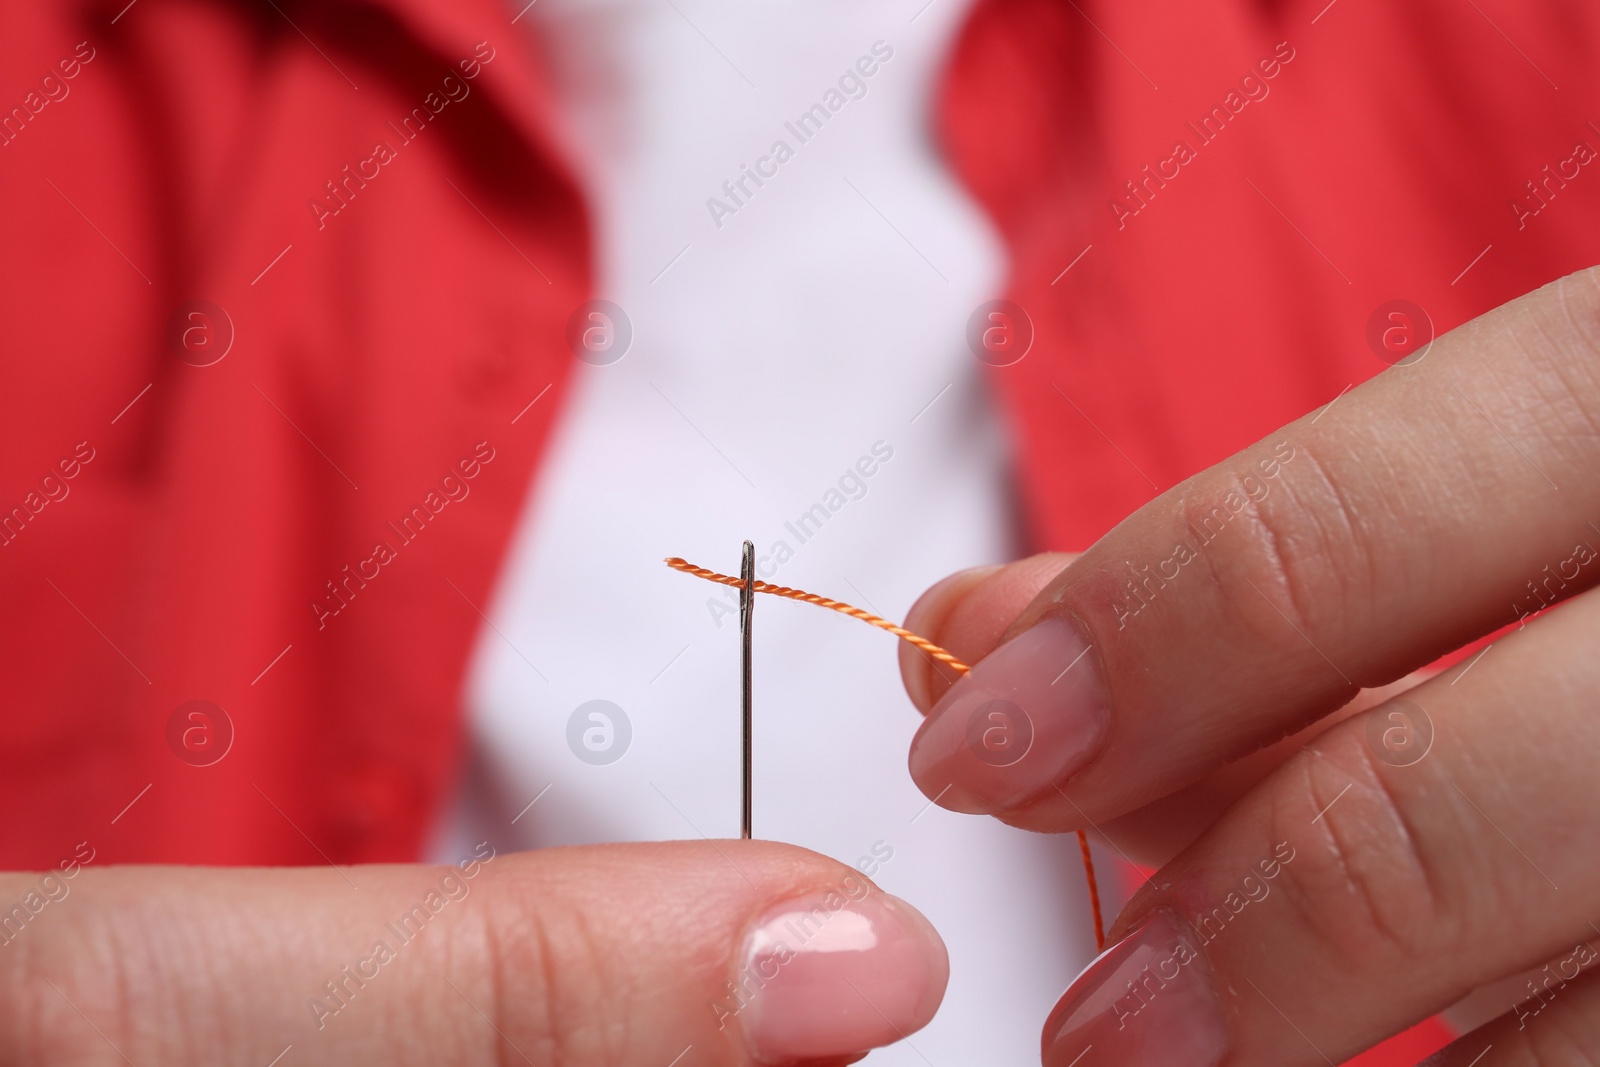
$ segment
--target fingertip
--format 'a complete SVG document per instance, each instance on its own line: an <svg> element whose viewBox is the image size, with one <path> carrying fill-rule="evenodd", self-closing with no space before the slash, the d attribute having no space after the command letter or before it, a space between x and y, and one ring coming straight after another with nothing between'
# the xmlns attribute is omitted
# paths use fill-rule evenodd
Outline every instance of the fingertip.
<svg viewBox="0 0 1600 1067"><path fill-rule="evenodd" d="M929 920L901 899L877 891L856 897L833 890L789 899L767 908L746 932L732 988L750 987L757 991L735 1012L748 1048L759 1062L775 1064L848 1062L857 1053L891 1044L929 1023L944 996L949 974L948 952Z"/></svg>
<svg viewBox="0 0 1600 1067"><path fill-rule="evenodd" d="M984 565L959 571L940 580L923 593L913 605L906 616L905 628L939 645L946 619L965 596L990 575L1001 569L1001 565ZM926 713L943 690L958 674L939 663L908 642L901 641L898 650L902 679L908 694L919 711Z"/></svg>
<svg viewBox="0 0 1600 1067"><path fill-rule="evenodd" d="M1019 615L1078 555L1073 553L1042 553L1006 564L975 567L952 574L928 589L910 609L905 627L951 652L970 666L995 649ZM926 714L960 675L903 641L899 650L899 661L906 690L919 711Z"/></svg>

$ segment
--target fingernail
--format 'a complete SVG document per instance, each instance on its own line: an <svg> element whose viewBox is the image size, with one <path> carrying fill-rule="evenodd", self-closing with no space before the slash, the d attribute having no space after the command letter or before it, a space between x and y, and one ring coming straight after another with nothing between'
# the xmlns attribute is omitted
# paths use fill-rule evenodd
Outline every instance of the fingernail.
<svg viewBox="0 0 1600 1067"><path fill-rule="evenodd" d="M841 890L787 902L765 913L746 936L729 1001L719 1015L735 1010L750 1052L763 1062L778 1063L838 1058L887 1045L924 1026L931 1019L942 998L948 978L948 957L942 940L923 916L896 897L874 892L854 899Z"/></svg>
<svg viewBox="0 0 1600 1067"><path fill-rule="evenodd" d="M974 814L991 814L1008 810L1066 778L1089 761L1103 742L1109 723L1108 700L1095 655L1076 627L1062 618L1045 619L994 650L944 695L916 734L910 749L910 771L923 793L947 809Z"/></svg>
<svg viewBox="0 0 1600 1067"><path fill-rule="evenodd" d="M1171 911L1160 910L1135 931L1105 951L1071 984L1049 1017L1043 1033L1043 1067L1216 1067L1227 1050L1227 1035L1212 974L1194 931Z"/></svg>

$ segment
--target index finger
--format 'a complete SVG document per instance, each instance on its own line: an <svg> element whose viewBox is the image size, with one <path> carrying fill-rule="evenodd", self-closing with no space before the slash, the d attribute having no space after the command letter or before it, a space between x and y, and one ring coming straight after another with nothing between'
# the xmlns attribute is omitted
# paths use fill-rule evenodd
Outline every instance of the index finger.
<svg viewBox="0 0 1600 1067"><path fill-rule="evenodd" d="M903 1039L929 1022L947 986L948 954L928 920L854 869L800 848L771 842L706 840L571 847L500 856L485 842L458 866L385 865L270 869L78 866L43 876L0 872L0 901L21 901L0 929L0 1063L213 1065L486 1064L737 1067L855 1063L867 1050Z"/></svg>
<svg viewBox="0 0 1600 1067"><path fill-rule="evenodd" d="M1129 812L1341 707L1360 689L1385 684L1484 634L1595 584L1600 509L1600 268L1558 281L1442 336L1420 363L1396 367L1147 504L1068 567L1021 611L1002 643L941 697L911 745L911 773L925 794L954 811L993 814L1035 829L1067 830ZM981 586L967 591L942 625L959 628L962 612L994 611Z"/></svg>

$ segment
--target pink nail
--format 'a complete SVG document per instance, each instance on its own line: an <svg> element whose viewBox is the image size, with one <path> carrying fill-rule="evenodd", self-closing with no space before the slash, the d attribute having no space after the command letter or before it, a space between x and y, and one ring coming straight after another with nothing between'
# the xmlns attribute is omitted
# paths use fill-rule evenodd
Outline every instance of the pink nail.
<svg viewBox="0 0 1600 1067"><path fill-rule="evenodd" d="M976 814L993 814L1009 810L1047 790L1089 762L1103 742L1109 722L1108 700L1095 655L1075 626L1064 619L1045 619L990 653L948 691L931 712L911 744L910 767L913 778L927 796L950 810Z"/></svg>
<svg viewBox="0 0 1600 1067"><path fill-rule="evenodd" d="M1193 930L1169 911L1157 911L1145 924L1101 954L1070 986L1045 1023L1042 1054L1044 1067L1216 1067L1227 1049L1227 1036L1211 970Z"/></svg>
<svg viewBox="0 0 1600 1067"><path fill-rule="evenodd" d="M927 920L898 898L867 890L864 880L854 887L787 902L767 912L746 936L738 972L726 1002L713 1008L721 1018L736 1013L751 1052L763 1062L780 1063L838 1058L890 1044L925 1026L942 1000L948 977L948 957L942 941Z"/></svg>

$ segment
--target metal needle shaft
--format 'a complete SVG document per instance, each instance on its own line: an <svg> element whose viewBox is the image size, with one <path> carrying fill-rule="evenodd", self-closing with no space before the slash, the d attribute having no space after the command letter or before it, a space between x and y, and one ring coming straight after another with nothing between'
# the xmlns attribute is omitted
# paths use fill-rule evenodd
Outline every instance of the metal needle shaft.
<svg viewBox="0 0 1600 1067"><path fill-rule="evenodd" d="M752 759L753 755L752 686L752 619L755 600L755 552L753 542L746 540L744 544L740 572L743 583L740 592L742 739L742 776L741 835L744 840L752 838Z"/></svg>

